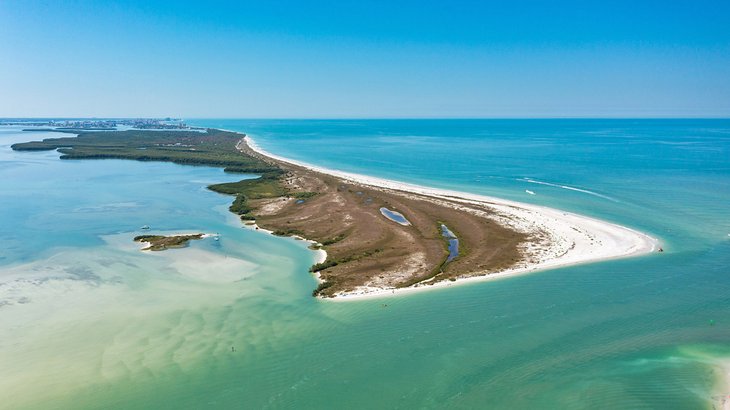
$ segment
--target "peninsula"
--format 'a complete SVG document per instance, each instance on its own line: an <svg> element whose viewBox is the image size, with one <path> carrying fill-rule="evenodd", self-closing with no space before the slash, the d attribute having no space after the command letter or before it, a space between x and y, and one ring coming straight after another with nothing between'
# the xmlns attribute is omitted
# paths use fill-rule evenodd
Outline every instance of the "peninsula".
<svg viewBox="0 0 730 410"><path fill-rule="evenodd" d="M250 226L270 231L275 235L296 236L316 242L312 248L326 251L326 258L309 269L321 280L313 295L323 297L347 297L388 294L398 291L448 285L456 281L492 278L546 268L646 253L656 249L655 239L627 228L558 210L470 194L433 189L321 168L281 158L260 149L250 138L238 133L209 129L204 132L129 130L79 133L78 137L49 139L12 145L15 150L59 150L62 159L93 159L116 158L224 167L225 171L259 175L239 182L210 185L209 190L234 196L230 209Z"/></svg>

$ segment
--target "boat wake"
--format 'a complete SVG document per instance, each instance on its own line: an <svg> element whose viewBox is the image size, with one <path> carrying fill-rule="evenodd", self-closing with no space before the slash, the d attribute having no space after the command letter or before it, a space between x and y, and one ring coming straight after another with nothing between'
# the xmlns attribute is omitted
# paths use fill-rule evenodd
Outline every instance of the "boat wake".
<svg viewBox="0 0 730 410"><path fill-rule="evenodd" d="M609 200L613 202L621 202L614 198L598 193L588 190L580 188L565 185L557 184L541 181L536 180L528 178L521 179L530 183L549 186L564 189L583 193Z"/></svg>

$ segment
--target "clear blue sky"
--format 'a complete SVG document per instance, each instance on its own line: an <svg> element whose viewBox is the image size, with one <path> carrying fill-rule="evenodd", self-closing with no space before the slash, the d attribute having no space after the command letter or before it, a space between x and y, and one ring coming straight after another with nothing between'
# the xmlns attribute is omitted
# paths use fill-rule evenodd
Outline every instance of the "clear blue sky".
<svg viewBox="0 0 730 410"><path fill-rule="evenodd" d="M0 117L33 116L111 116L266 117L677 117L730 116L730 1L374 1L311 1L171 2L141 1L113 2L0 0Z"/></svg>

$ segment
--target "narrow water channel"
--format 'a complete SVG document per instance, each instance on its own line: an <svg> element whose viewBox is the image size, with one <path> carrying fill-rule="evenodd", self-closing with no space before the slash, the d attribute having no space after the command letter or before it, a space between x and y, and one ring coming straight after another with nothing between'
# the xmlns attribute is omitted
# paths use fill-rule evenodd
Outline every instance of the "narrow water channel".
<svg viewBox="0 0 730 410"><path fill-rule="evenodd" d="M451 262L455 258L459 255L458 246L459 248L459 242L457 237L450 231L446 225L442 224L440 225L442 236L448 240L448 247L449 255L446 260L444 264Z"/></svg>

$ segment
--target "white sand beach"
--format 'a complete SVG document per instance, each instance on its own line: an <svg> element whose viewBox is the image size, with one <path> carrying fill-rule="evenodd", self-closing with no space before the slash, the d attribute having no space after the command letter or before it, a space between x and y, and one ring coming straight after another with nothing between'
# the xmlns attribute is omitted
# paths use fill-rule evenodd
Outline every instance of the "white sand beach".
<svg viewBox="0 0 730 410"><path fill-rule="evenodd" d="M492 218L521 232L545 235L549 236L548 246L528 244L523 248L528 261L508 270L493 272L484 272L484 276L472 276L432 284L422 282L407 288L389 289L367 286L361 287L352 292L337 294L335 300L348 300L357 298L385 296L455 285L463 283L501 278L541 270L651 253L658 249L660 241L650 236L626 227L593 218L551 208L469 193L427 187L320 167L282 157L268 152L259 147L251 137L245 135L244 140L250 148L260 154L276 160L303 167L313 171L334 176L351 182L368 186L374 189L389 189L431 197L435 201L457 207L461 204L483 209L484 217ZM468 212L476 212L470 208Z"/></svg>

